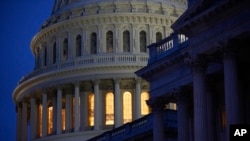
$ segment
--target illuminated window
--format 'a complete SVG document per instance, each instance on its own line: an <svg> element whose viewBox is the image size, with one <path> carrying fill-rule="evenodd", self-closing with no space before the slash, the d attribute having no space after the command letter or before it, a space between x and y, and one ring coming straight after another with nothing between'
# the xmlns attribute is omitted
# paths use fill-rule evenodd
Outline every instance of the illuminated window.
<svg viewBox="0 0 250 141"><path fill-rule="evenodd" d="M90 54L96 54L97 52L97 34L96 33L92 33L90 37Z"/></svg>
<svg viewBox="0 0 250 141"><path fill-rule="evenodd" d="M112 92L110 92L106 94L106 120L105 124L108 125L113 125L114 123L114 96Z"/></svg>
<svg viewBox="0 0 250 141"><path fill-rule="evenodd" d="M63 59L66 60L68 59L68 39L66 39L68 38L64 39L63 46Z"/></svg>
<svg viewBox="0 0 250 141"><path fill-rule="evenodd" d="M56 43L54 43L53 46L53 60L52 61L54 65L56 62Z"/></svg>
<svg viewBox="0 0 250 141"><path fill-rule="evenodd" d="M141 31L140 34L140 52L146 52L146 32L145 31Z"/></svg>
<svg viewBox="0 0 250 141"><path fill-rule="evenodd" d="M65 109L62 109L61 113L62 119L62 130L65 130L66 128L65 121L66 117L65 119L66 114L65 113Z"/></svg>
<svg viewBox="0 0 250 141"><path fill-rule="evenodd" d="M76 38L76 55L77 57L81 56L82 47L80 46L82 46L81 35L78 35Z"/></svg>
<svg viewBox="0 0 250 141"><path fill-rule="evenodd" d="M158 32L156 34L156 42L160 42L158 41L162 40L162 33Z"/></svg>
<svg viewBox="0 0 250 141"><path fill-rule="evenodd" d="M146 105L146 100L150 99L149 98L149 94L146 92L142 92L141 95L141 115L145 115L149 114L149 108L147 104Z"/></svg>
<svg viewBox="0 0 250 141"><path fill-rule="evenodd" d="M42 104L39 104L38 111L39 109L38 113L39 112L38 120L39 122L38 129L39 137L42 137Z"/></svg>
<svg viewBox="0 0 250 141"><path fill-rule="evenodd" d="M226 112L224 108L221 113L221 125L224 130L226 127Z"/></svg>
<svg viewBox="0 0 250 141"><path fill-rule="evenodd" d="M131 122L132 120L132 97L131 93L127 91L128 92L124 92L123 95L123 123Z"/></svg>
<svg viewBox="0 0 250 141"><path fill-rule="evenodd" d="M108 31L106 34L106 49L108 53L112 53L113 51L113 32L112 31Z"/></svg>
<svg viewBox="0 0 250 141"><path fill-rule="evenodd" d="M53 130L53 107L52 106L48 108L48 134L51 134Z"/></svg>
<svg viewBox="0 0 250 141"><path fill-rule="evenodd" d="M127 30L123 32L123 52L130 52L130 35L129 30L128 32Z"/></svg>
<svg viewBox="0 0 250 141"><path fill-rule="evenodd" d="M89 126L94 126L94 94L90 94L88 97L88 105L89 106L88 109L89 107L88 112L89 117L88 118L89 122Z"/></svg>
<svg viewBox="0 0 250 141"><path fill-rule="evenodd" d="M171 102L167 104L166 107L167 109L176 110L177 110L177 108L176 103L171 103Z"/></svg>

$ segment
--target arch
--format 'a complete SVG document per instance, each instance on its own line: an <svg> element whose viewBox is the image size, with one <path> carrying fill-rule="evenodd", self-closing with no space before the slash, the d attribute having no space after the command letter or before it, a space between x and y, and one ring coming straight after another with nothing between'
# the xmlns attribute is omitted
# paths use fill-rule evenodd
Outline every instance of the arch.
<svg viewBox="0 0 250 141"><path fill-rule="evenodd" d="M89 93L88 100L88 122L89 126L94 126L94 95L92 92L90 95Z"/></svg>
<svg viewBox="0 0 250 141"><path fill-rule="evenodd" d="M130 32L127 30L123 32L123 52L130 52Z"/></svg>
<svg viewBox="0 0 250 141"><path fill-rule="evenodd" d="M76 51L76 57L78 57L82 55L81 53L82 51L82 39L81 35L77 35L76 40L76 45L75 43Z"/></svg>
<svg viewBox="0 0 250 141"><path fill-rule="evenodd" d="M48 131L47 129L48 133L48 134L52 134L53 132L53 122L56 122L54 121L53 120L53 107L51 104L48 108Z"/></svg>
<svg viewBox="0 0 250 141"><path fill-rule="evenodd" d="M157 32L156 35L156 42L160 42L158 41L162 40L162 33L161 32Z"/></svg>
<svg viewBox="0 0 250 141"><path fill-rule="evenodd" d="M54 65L56 63L56 59L57 55L55 54L57 54L56 49L56 42L54 42L53 47L53 54L52 52L53 56L52 59L53 57L52 62Z"/></svg>
<svg viewBox="0 0 250 141"><path fill-rule="evenodd" d="M140 42L140 52L146 52L146 32L145 31L141 31L139 34Z"/></svg>
<svg viewBox="0 0 250 141"><path fill-rule="evenodd" d="M90 39L90 54L97 54L97 35L94 31L92 34L91 32Z"/></svg>
<svg viewBox="0 0 250 141"><path fill-rule="evenodd" d="M147 92L142 92L141 95L141 115L145 115L149 114L150 110L149 111L149 107L146 103L146 100L150 99L149 98L149 93Z"/></svg>
<svg viewBox="0 0 250 141"><path fill-rule="evenodd" d="M132 120L132 96L131 92L126 91L126 92L123 93L123 123L131 122Z"/></svg>
<svg viewBox="0 0 250 141"><path fill-rule="evenodd" d="M63 60L67 60L68 58L68 40L66 37L63 42Z"/></svg>
<svg viewBox="0 0 250 141"><path fill-rule="evenodd" d="M113 125L114 123L114 94L112 92L108 92L107 94L106 92L105 103L106 103L105 106L105 110L106 114L105 115L106 118L105 121L106 119L105 124L108 125Z"/></svg>
<svg viewBox="0 0 250 141"><path fill-rule="evenodd" d="M113 32L112 31L108 31L106 34L106 52L108 53L112 53L113 51Z"/></svg>

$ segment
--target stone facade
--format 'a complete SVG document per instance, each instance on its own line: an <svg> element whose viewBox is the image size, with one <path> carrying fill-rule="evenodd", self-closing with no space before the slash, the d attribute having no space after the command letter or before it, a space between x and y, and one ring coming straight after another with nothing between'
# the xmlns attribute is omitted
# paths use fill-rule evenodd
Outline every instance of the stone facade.
<svg viewBox="0 0 250 141"><path fill-rule="evenodd" d="M245 67L250 64L248 42L250 38L250 12L249 8L250 4L247 0L238 1L228 0L215 1L205 0L190 0L188 8L177 20L172 26L174 33L170 36L159 42L149 46L149 64L142 69L136 72L137 75L150 82L150 95L149 105L155 107L155 105L150 103L161 103L166 104L170 102L176 102L178 115L178 141L229 141L229 129L231 124L249 124L250 106L249 88L248 84L249 80L249 69ZM160 125L159 123L162 119L158 115L158 111L152 115L159 119L153 124ZM163 138L160 139L154 135L154 141L163 141ZM159 104L159 108L163 107ZM154 128L155 131L160 130Z"/></svg>
<svg viewBox="0 0 250 141"><path fill-rule="evenodd" d="M149 83L135 75L134 72L147 65L148 59L148 50L146 46L152 43L160 40L169 35L172 31L170 26L185 9L186 5L185 1L179 0L171 0L165 1L161 0L139 1L123 1L104 0L96 1L74 0L56 0L52 13L50 18L43 23L40 30L34 37L31 42L31 49L35 59L35 65L34 70L22 78L13 93L13 98L17 106L17 140L27 141L27 139L34 140L84 140L121 125L139 118L143 116L141 105L146 102L142 98L142 94L148 94L149 87ZM130 107L128 119L125 119L124 109ZM129 100L128 106L126 101L124 101L126 93ZM30 137L28 137L28 126L30 126ZM111 108L106 107L110 104Z"/></svg>

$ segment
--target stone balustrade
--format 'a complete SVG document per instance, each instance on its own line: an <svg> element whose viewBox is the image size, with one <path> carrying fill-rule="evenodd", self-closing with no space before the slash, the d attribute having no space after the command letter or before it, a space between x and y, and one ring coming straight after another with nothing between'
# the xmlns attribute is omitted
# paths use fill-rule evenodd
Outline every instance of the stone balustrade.
<svg viewBox="0 0 250 141"><path fill-rule="evenodd" d="M188 39L185 35L173 33L171 35L164 39L156 43L154 43L148 46L149 50L150 57L148 63L151 64L179 50L188 46Z"/></svg>
<svg viewBox="0 0 250 141"><path fill-rule="evenodd" d="M127 65L122 63L128 63L138 65L143 64L141 65L145 66L148 60L148 54L144 53L146 54L107 54L89 55L77 58L73 60L63 61L63 62L47 66L45 66L35 70L26 76L21 79L19 83L21 84L21 83L30 78L44 73L52 72L57 70L66 69L73 69L83 67L89 68L87 67L92 67L92 65L96 65L100 66L105 65L112 63L113 66L115 62L116 63L120 65Z"/></svg>
<svg viewBox="0 0 250 141"><path fill-rule="evenodd" d="M124 124L124 125L114 129L110 131L105 132L102 134L93 138L88 140L89 141L104 141L108 140L112 141L119 140L126 140L132 137L139 136L140 134L144 134L148 131L152 130L152 126L153 118L152 114L150 114L145 116L130 123ZM174 131L177 131L177 113L175 110L171 110L167 109L168 110L164 110L164 126L166 129L170 129Z"/></svg>

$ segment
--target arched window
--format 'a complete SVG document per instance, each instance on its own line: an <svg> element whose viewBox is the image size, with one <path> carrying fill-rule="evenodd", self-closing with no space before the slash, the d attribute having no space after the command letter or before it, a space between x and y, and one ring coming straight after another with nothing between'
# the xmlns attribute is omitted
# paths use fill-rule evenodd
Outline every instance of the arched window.
<svg viewBox="0 0 250 141"><path fill-rule="evenodd" d="M105 124L108 125L113 125L114 123L114 96L112 92L110 92L106 94L105 102L106 102L105 108L106 112L106 120Z"/></svg>
<svg viewBox="0 0 250 141"><path fill-rule="evenodd" d="M63 59L66 60L68 59L68 40L69 39L65 38L63 44Z"/></svg>
<svg viewBox="0 0 250 141"><path fill-rule="evenodd" d="M39 123L38 127L38 131L39 137L42 137L42 107L43 109L42 104L39 104L38 109L38 125Z"/></svg>
<svg viewBox="0 0 250 141"><path fill-rule="evenodd" d="M141 115L145 115L149 114L149 108L147 104L146 105L146 100L150 99L149 98L149 94L146 92L142 92L141 95Z"/></svg>
<svg viewBox="0 0 250 141"><path fill-rule="evenodd" d="M76 38L76 57L77 57L81 56L82 48L81 34L80 36L79 34Z"/></svg>
<svg viewBox="0 0 250 141"><path fill-rule="evenodd" d="M106 49L107 53L112 53L113 51L113 32L112 31L108 31L106 34Z"/></svg>
<svg viewBox="0 0 250 141"><path fill-rule="evenodd" d="M131 122L132 120L132 96L130 92L127 91L123 93L123 123Z"/></svg>
<svg viewBox="0 0 250 141"><path fill-rule="evenodd" d="M146 32L145 31L141 31L140 34L140 52L146 52Z"/></svg>
<svg viewBox="0 0 250 141"><path fill-rule="evenodd" d="M127 30L123 32L123 52L130 52L130 35L129 30L128 32Z"/></svg>
<svg viewBox="0 0 250 141"><path fill-rule="evenodd" d="M156 42L160 42L158 41L162 40L162 33L158 32L156 34Z"/></svg>
<svg viewBox="0 0 250 141"><path fill-rule="evenodd" d="M53 46L53 54L52 52L53 56L52 58L54 59L52 61L54 65L56 63L56 59L57 55L55 54L57 54L56 49L56 43L54 43Z"/></svg>
<svg viewBox="0 0 250 141"><path fill-rule="evenodd" d="M96 33L92 33L90 37L90 53L93 54L97 54L97 34Z"/></svg>
<svg viewBox="0 0 250 141"><path fill-rule="evenodd" d="M44 49L44 66L48 65L47 64L47 46L45 46Z"/></svg>
<svg viewBox="0 0 250 141"><path fill-rule="evenodd" d="M89 94L88 99L88 120L89 126L94 126L94 94Z"/></svg>
<svg viewBox="0 0 250 141"><path fill-rule="evenodd" d="M52 134L53 130L53 121L54 123L53 118L53 109L52 105L48 107L48 134Z"/></svg>

